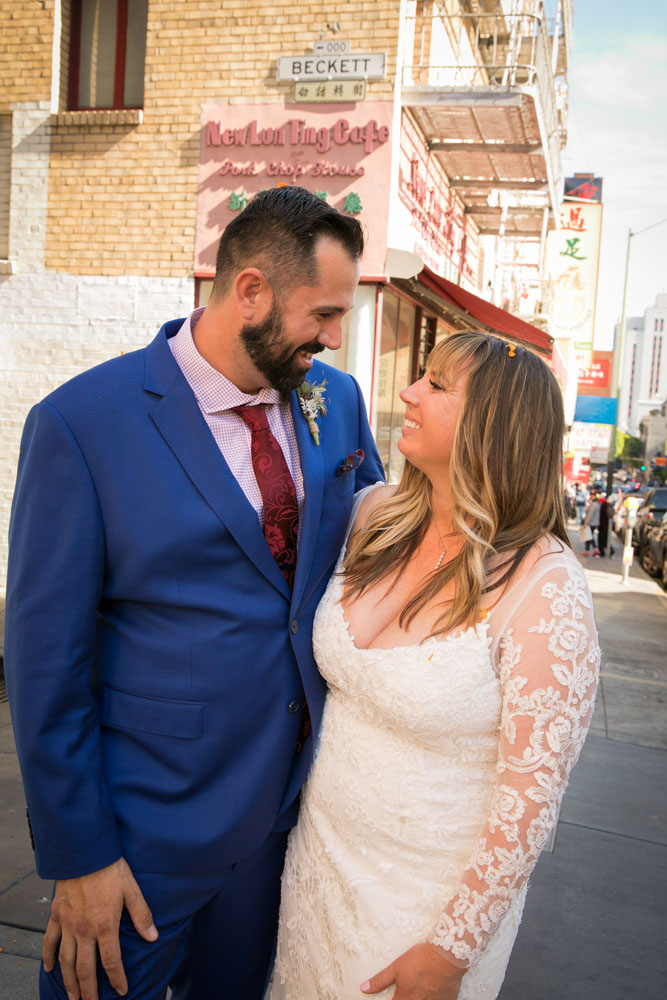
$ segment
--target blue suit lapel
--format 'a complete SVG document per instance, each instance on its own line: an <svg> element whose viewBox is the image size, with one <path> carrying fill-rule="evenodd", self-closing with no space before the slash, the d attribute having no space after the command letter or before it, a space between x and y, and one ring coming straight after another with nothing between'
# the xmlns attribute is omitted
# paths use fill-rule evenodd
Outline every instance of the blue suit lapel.
<svg viewBox="0 0 667 1000"><path fill-rule="evenodd" d="M310 433L307 421L300 407L296 392L291 392L290 397L290 404L295 430L304 485L305 499L301 528L293 598L297 603L303 592L311 570L315 556L321 517L323 485L323 459L322 444L316 445Z"/></svg>
<svg viewBox="0 0 667 1000"><path fill-rule="evenodd" d="M226 527L241 549L273 585L289 598L289 589L266 543L256 515L224 459L202 415L193 393L172 356L162 329L157 338L146 350L146 372L145 389L161 397L149 414L164 439L197 489Z"/></svg>

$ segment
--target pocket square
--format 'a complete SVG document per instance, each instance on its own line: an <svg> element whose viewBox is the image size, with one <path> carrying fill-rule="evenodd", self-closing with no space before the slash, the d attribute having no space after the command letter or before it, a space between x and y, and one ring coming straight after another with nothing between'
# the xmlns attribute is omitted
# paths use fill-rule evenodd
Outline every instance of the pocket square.
<svg viewBox="0 0 667 1000"><path fill-rule="evenodd" d="M363 449L357 449L352 454L348 455L336 471L336 477L339 477L358 468L364 460L365 456Z"/></svg>

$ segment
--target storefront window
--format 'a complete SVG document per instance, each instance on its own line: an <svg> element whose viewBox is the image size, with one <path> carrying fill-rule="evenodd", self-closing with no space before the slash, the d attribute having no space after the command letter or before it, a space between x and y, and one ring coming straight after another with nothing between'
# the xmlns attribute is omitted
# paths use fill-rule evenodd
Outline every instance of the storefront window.
<svg viewBox="0 0 667 1000"><path fill-rule="evenodd" d="M375 436L380 455L384 464L388 482L397 483L403 466L403 457L397 446L404 422L405 404L399 399L399 392L409 384L411 378L416 309L413 305L400 298L387 289L383 297L380 352L377 377L376 414Z"/></svg>

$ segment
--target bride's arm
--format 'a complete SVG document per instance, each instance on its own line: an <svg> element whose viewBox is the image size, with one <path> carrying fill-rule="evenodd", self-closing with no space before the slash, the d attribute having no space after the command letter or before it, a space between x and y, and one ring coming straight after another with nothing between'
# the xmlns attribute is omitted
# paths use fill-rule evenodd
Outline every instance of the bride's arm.
<svg viewBox="0 0 667 1000"><path fill-rule="evenodd" d="M456 1000L463 972L480 953L532 871L555 820L570 770L579 756L592 716L600 656L590 594L581 568L564 560L537 579L512 615L500 641L500 677L503 695L496 783L492 802L460 884L427 943L415 946L364 985L363 992L375 993L396 982L395 1000Z"/></svg>
<svg viewBox="0 0 667 1000"><path fill-rule="evenodd" d="M487 942L532 871L554 823L570 772L581 751L592 715L599 672L600 655L590 593L582 569L566 559L547 571L528 592L500 637L500 674L503 696L495 792L487 817L467 866L459 890L450 901L429 940L448 955L465 963L472 962Z"/></svg>

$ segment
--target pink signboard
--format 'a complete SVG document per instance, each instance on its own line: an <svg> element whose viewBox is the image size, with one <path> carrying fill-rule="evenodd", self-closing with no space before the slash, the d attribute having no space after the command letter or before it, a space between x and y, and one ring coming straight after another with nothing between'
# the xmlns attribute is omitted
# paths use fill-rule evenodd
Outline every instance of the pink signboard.
<svg viewBox="0 0 667 1000"><path fill-rule="evenodd" d="M392 101L377 101L350 105L332 104L303 105L293 104L205 105L202 111L201 146L196 231L195 270L198 275L214 275L217 244L224 228L258 191L282 185L298 184L317 194L338 210L358 218L367 231L367 245L362 264L362 275L383 276L385 266L391 156L390 132L392 117Z"/></svg>
<svg viewBox="0 0 667 1000"><path fill-rule="evenodd" d="M473 286L477 284L478 242L476 231L466 218L463 207L448 184L445 174L428 150L421 135L408 115L403 113L399 168L399 198L409 213L411 234L405 232L404 237L411 245L403 247L420 255L428 266L437 273L457 283L464 279Z"/></svg>

